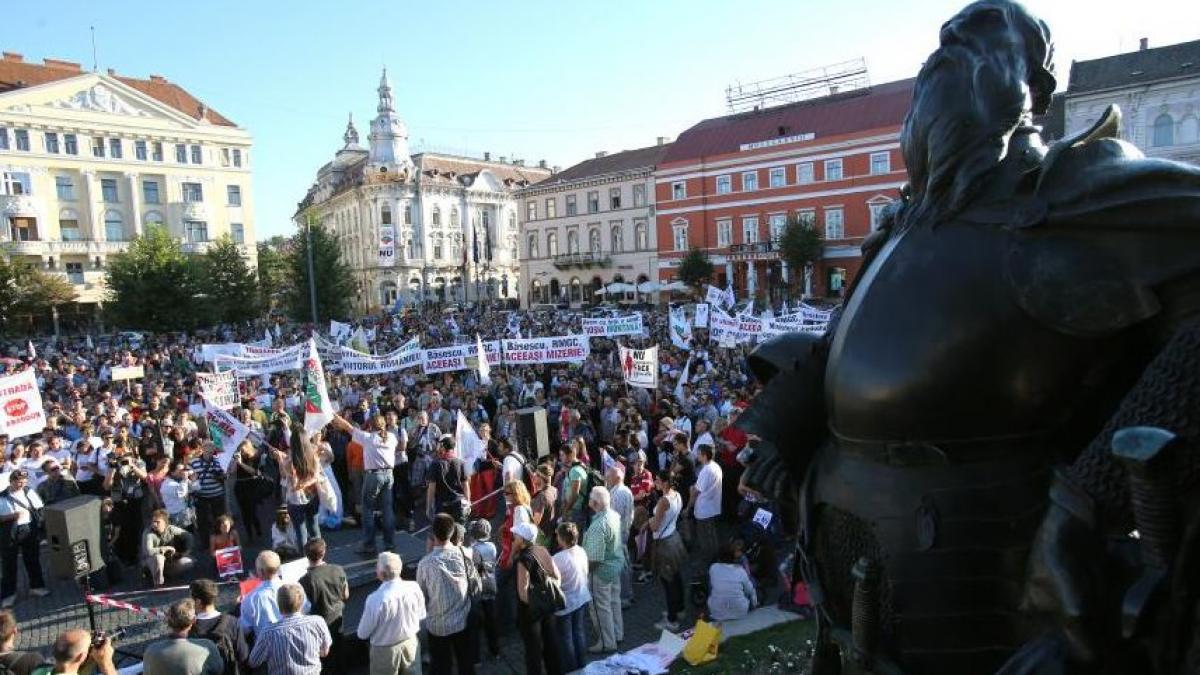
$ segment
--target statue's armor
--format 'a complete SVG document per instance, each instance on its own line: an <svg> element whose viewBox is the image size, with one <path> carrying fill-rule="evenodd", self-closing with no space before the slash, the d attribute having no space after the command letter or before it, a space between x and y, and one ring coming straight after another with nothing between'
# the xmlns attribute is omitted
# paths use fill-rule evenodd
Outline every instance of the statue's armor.
<svg viewBox="0 0 1200 675"><path fill-rule="evenodd" d="M1018 615L1022 581L1034 532L1046 508L1051 465L1065 445L1077 450L1090 436L1074 437L1078 410L1112 409L1123 384L1121 361L1136 360L1125 337L1075 338L1038 322L1020 307L1004 274L1014 232L1004 226L955 221L917 224L893 233L863 273L833 335L824 379L831 438L816 456L808 485L810 555L816 560L819 585L834 624L849 627L854 582L850 570L862 556L874 560L881 572L879 625L881 654L911 673L991 673L1037 629Z"/></svg>

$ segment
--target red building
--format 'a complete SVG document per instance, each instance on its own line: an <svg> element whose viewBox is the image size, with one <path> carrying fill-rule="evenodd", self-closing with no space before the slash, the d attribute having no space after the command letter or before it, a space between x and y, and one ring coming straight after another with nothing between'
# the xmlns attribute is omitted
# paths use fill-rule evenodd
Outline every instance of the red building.
<svg viewBox="0 0 1200 675"><path fill-rule="evenodd" d="M899 131L911 100L914 80L908 79L774 107L702 121L681 134L655 169L656 217L660 280L672 280L681 259L691 247L707 251L714 266L715 281L723 286L731 279L739 298L768 294L776 298L789 280L812 296L836 297L859 270L861 241L872 231L881 208L896 197L907 176L899 149ZM790 271L780 259L777 241L789 216L810 220L825 239L823 257L806 276L803 270Z"/></svg>

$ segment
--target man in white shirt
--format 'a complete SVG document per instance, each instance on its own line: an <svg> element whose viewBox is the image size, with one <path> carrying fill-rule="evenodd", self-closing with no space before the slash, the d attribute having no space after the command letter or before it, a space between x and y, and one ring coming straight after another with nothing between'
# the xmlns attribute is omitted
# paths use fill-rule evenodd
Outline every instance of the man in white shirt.
<svg viewBox="0 0 1200 675"><path fill-rule="evenodd" d="M28 473L22 469L11 471L9 485L0 496L0 537L5 537L7 543L0 552L2 560L0 576L0 607L11 607L16 599L18 557L23 558L26 571L29 576L30 595L41 597L49 594L43 575L40 560L40 534L33 529L33 514L44 508L40 496L28 485Z"/></svg>
<svg viewBox="0 0 1200 675"><path fill-rule="evenodd" d="M175 461L168 475L163 481L160 487L160 494L163 503L163 507L168 513L171 525L183 528L190 527L193 520L188 501L191 485L187 473L187 465L181 461Z"/></svg>
<svg viewBox="0 0 1200 675"><path fill-rule="evenodd" d="M380 553L376 567L377 577L382 584L366 598L361 620L357 628L357 637L370 643L370 675L404 675L421 672L418 635L421 620L426 616L424 597L418 583L401 579L402 561L399 556L391 552Z"/></svg>
<svg viewBox="0 0 1200 675"><path fill-rule="evenodd" d="M620 541L622 546L628 547L634 507L634 499L631 491L624 483L625 472L622 463L614 462L607 470L605 474L605 483L610 493L610 507L620 516ZM620 574L621 594L621 602L622 608L628 608L632 603L633 598L631 557L626 551L625 562Z"/></svg>
<svg viewBox="0 0 1200 675"><path fill-rule="evenodd" d="M689 508L695 520L695 536L699 561L706 569L715 556L718 545L717 541L716 522L721 513L722 482L723 476L721 468L713 459L714 450L712 445L700 445L698 451L698 457L701 466L695 483L690 490Z"/></svg>
<svg viewBox="0 0 1200 675"><path fill-rule="evenodd" d="M373 555L375 551L375 521L373 514L377 506L382 514L382 537L385 549L392 549L395 526L394 499L394 471L398 441L396 435L386 430L386 418L382 415L376 415L369 420L373 430L369 432L357 428L339 415L334 415L332 423L335 427L350 433L354 441L363 447L362 501L361 506L364 539L357 552L364 555Z"/></svg>

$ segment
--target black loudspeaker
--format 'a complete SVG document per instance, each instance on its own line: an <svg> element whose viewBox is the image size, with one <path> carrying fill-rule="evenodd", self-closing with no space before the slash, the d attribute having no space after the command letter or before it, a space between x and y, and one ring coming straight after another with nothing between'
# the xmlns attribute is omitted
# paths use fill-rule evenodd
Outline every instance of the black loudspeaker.
<svg viewBox="0 0 1200 675"><path fill-rule="evenodd" d="M101 548L100 498L90 495L82 495L48 505L43 510L47 541L49 545L50 559L49 569L52 576L63 579L76 578L103 569L104 565Z"/></svg>
<svg viewBox="0 0 1200 675"><path fill-rule="evenodd" d="M517 410L516 442L518 451L527 459L531 460L545 456L552 452L550 441L546 408L538 407L531 407Z"/></svg>

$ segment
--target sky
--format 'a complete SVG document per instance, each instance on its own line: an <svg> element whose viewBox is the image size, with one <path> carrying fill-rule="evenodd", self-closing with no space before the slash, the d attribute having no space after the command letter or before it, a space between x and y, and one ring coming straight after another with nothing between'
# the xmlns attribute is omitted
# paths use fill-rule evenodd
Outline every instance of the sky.
<svg viewBox="0 0 1200 675"><path fill-rule="evenodd" d="M671 138L702 119L726 113L725 87L777 77L862 57L875 84L913 76L935 45L939 26L965 3L960 0L798 0L718 2L695 0L474 2L212 0L200 3L125 0L10 3L0 24L0 50L22 53L30 62L52 57L93 65L90 27L95 26L97 66L135 77L162 74L253 134L255 219L258 239L294 231L291 217L318 170L340 148L348 114L353 113L363 144L374 115L381 67L387 66L398 112L408 125L411 147L464 154L502 156L566 167L605 151L612 152L651 145L659 135ZM1025 5L1050 24L1055 39L1060 88L1065 88L1071 62L1135 50L1142 36L1153 46L1200 39L1200 2L1181 0L1028 0Z"/></svg>

